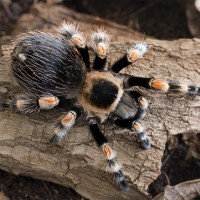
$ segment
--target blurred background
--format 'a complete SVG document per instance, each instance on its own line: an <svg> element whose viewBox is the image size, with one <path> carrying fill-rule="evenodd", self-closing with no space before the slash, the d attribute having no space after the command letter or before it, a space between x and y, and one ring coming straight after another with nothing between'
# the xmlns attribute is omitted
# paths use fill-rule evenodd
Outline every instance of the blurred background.
<svg viewBox="0 0 200 200"><path fill-rule="evenodd" d="M147 35L160 39L172 39L185 38L198 37L200 33L199 27L200 19L200 5L199 0L169 0L167 1L157 0L103 0L105 1L97 0L50 0L46 0L45 3L50 4L58 4L74 10L78 12L85 13L91 15L96 16L113 21L117 23L122 24ZM38 0L0 0L0 35L2 36L8 34L11 30L14 23L22 14L28 12L28 10L32 5L42 1Z"/></svg>
<svg viewBox="0 0 200 200"><path fill-rule="evenodd" d="M22 32L35 29L51 29L51 16L48 14L48 10L56 12L55 6L59 6L67 12L73 21L75 21L80 18L81 14L85 17L83 21L96 25L110 26L122 30L128 27L129 32L136 38L141 40L147 37L163 40L174 40L182 38L187 38L200 37L200 0L122 0L48 0L44 1L36 0L0 0L0 46L9 42L17 35ZM85 199L71 190L48 182L35 180L31 178L16 176L0 170L0 200L12 199L15 200L21 200L25 199L32 200L41 200L46 199L50 200L75 199ZM155 189L150 189L151 193L153 196L163 190L163 186L158 186L159 190L155 192ZM54 23L55 16L59 15L59 13L53 13L54 17L52 21L52 25L56 26L57 21ZM39 17L44 21L38 21L32 16ZM45 20L48 18L42 17L49 15L48 20L48 24ZM120 36L113 39L120 40ZM2 56L2 52L0 50L0 56ZM45 22L48 26L44 26ZM162 178L160 182L164 182Z"/></svg>

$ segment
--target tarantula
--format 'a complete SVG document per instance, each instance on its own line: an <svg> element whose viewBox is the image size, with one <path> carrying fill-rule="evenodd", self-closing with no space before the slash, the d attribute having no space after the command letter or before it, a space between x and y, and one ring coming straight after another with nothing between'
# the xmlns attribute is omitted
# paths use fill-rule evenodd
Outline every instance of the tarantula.
<svg viewBox="0 0 200 200"><path fill-rule="evenodd" d="M199 88L195 86L173 84L151 78L138 77L118 73L124 68L139 59L141 59L147 50L147 44L144 42L136 42L132 47L128 49L124 56L117 61L107 69L105 68L109 46L110 35L102 28L91 34L91 40L93 44L93 49L95 53L95 58L91 68L87 43L85 38L78 28L75 24L63 22L58 29L59 35L41 32L30 32L23 35L16 40L14 49L11 55L11 68L12 74L23 91L22 95L16 95L14 103L15 110L25 114L36 113L42 110L49 110L66 101L70 101L72 105L70 109L60 118L50 141L55 144L62 139L70 130L79 116L84 113L93 137L97 144L101 149L107 160L107 164L113 173L115 182L121 189L127 191L129 188L124 176L120 165L116 158L116 154L110 146L107 140L97 125L104 122L109 119L116 125L128 129L135 130L141 142L141 146L146 149L150 148L150 141L140 121L144 116L148 106L147 100L138 92L130 89L133 86L140 86L149 89L154 89L166 92L169 91L180 92L190 94L199 94Z"/></svg>

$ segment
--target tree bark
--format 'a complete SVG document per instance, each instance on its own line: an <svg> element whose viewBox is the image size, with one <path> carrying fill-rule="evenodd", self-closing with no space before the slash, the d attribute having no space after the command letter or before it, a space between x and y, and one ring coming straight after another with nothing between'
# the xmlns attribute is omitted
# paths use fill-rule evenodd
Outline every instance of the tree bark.
<svg viewBox="0 0 200 200"><path fill-rule="evenodd" d="M118 158L123 166L123 170L131 186L129 192L124 193L113 186L113 179L112 174L106 172L106 167L105 160L90 134L87 126L83 120L79 121L62 142L57 145L49 145L49 140L53 132L55 123L59 114L59 108L48 112L43 112L35 116L23 116L19 114L1 110L0 113L0 168L13 173L50 181L56 183L72 188L85 197L91 199L99 200L104 199L133 199L142 200L147 199L147 187L158 176L165 144L168 136L169 135L190 131L199 131L200 129L198 117L200 116L200 98L177 94L164 94L155 91L136 88L148 99L149 105L149 109L146 117L142 121L145 125L146 131L152 142L152 146L150 150L143 150L138 143L137 138L134 132L112 126L109 122L103 125L102 128L112 147L116 150ZM200 71L199 67L200 59L200 39L169 41L161 41L150 39L147 40L149 52L144 57L121 72L137 76L148 77L154 77L159 79L175 81L182 83L200 85ZM69 14L66 19L71 17L80 22L80 28L87 33L91 26L93 18L85 15L77 14L72 11L56 6L52 8L40 4L34 6L31 11L32 15L26 16L22 16L18 23L18 27L22 27L34 19L31 29L38 29L47 31L51 31L57 22L61 21L65 15ZM135 39L130 30L126 29L122 26L109 22L106 27L111 27L110 30L116 40L125 40L130 42L112 42L108 63L112 64L125 53L126 49L133 43L132 39ZM0 102L5 98L13 95L18 89L14 84L9 71L10 69L8 55L11 52L4 47L4 52L5 56L0 60ZM127 37L118 35L127 33ZM87 18L87 23L82 21ZM39 23L42 28L37 28Z"/></svg>

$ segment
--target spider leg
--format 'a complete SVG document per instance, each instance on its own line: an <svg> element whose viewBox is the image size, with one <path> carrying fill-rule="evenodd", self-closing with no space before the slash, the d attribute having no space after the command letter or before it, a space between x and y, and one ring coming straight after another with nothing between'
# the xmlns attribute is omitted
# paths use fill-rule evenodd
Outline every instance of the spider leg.
<svg viewBox="0 0 200 200"><path fill-rule="evenodd" d="M148 107L148 103L146 99L146 98L143 97L139 92L135 91L130 91L129 94L138 104L139 107L138 108L136 115L134 117L135 120L138 121L144 118L145 115Z"/></svg>
<svg viewBox="0 0 200 200"><path fill-rule="evenodd" d="M134 98L138 105L139 106L135 116L127 119L122 119L118 118L114 120L115 125L119 126L120 127L130 129L134 129L136 132L141 142L141 144L145 149L149 149L151 145L148 137L146 134L144 129L142 125L139 121L144 117L148 107L148 103L147 101L139 92L135 91L130 91L129 94L132 98Z"/></svg>
<svg viewBox="0 0 200 200"><path fill-rule="evenodd" d="M129 187L127 181L126 183L125 177L121 169L121 167L116 158L116 154L115 153L108 143L107 139L105 137L100 130L97 124L97 123L92 120L92 121L89 122L90 130L94 139L99 147L102 151L105 156L106 157L108 166L113 173L114 175L114 180L115 182L122 190L127 191L128 191Z"/></svg>
<svg viewBox="0 0 200 200"><path fill-rule="evenodd" d="M9 110L16 111L26 114L31 114L39 112L41 110L47 110L51 109L59 104L59 100L57 97L50 94L39 97L32 94L26 93L18 95L11 99L7 99L3 104L4 108Z"/></svg>
<svg viewBox="0 0 200 200"><path fill-rule="evenodd" d="M193 95L200 95L200 87L198 87L194 85L178 84L169 84L169 91L175 92L188 94Z"/></svg>
<svg viewBox="0 0 200 200"><path fill-rule="evenodd" d="M148 136L147 136L145 131L144 128L141 123L136 120L134 119L136 118L131 118L127 119L117 119L114 121L115 125L116 125L123 128L131 129L135 130L140 140L142 147L146 148L144 149L149 149L151 146L150 140L149 140Z"/></svg>
<svg viewBox="0 0 200 200"><path fill-rule="evenodd" d="M68 39L70 39L76 46L82 57L87 69L90 69L90 62L88 48L86 41L86 39L83 35L82 32L79 31L79 26L74 23L67 22L63 22L58 29L58 32Z"/></svg>
<svg viewBox="0 0 200 200"><path fill-rule="evenodd" d="M81 111L79 107L74 107L74 108L66 113L67 114L62 115L58 123L57 124L53 134L50 140L51 143L56 143L63 139L63 138L70 130L74 125L77 118L81 115Z"/></svg>
<svg viewBox="0 0 200 200"><path fill-rule="evenodd" d="M193 85L179 84L168 83L164 81L156 79L151 78L147 78L131 76L127 75L128 78L125 78L124 81L124 86L125 88L129 88L133 86L141 86L148 89L152 89L159 90L165 92L169 92L182 93L194 95L200 95L200 88L196 86Z"/></svg>
<svg viewBox="0 0 200 200"><path fill-rule="evenodd" d="M146 52L147 50L147 44L144 42L139 42L137 43L133 46L134 47L129 48L124 56L115 63L112 65L111 70L116 73L120 73L118 72L122 70L122 69L126 67L137 60L137 59L141 59Z"/></svg>
<svg viewBox="0 0 200 200"><path fill-rule="evenodd" d="M104 30L101 28L102 29L98 29L96 32L92 32L91 36L91 40L93 45L93 48L96 54L95 61L94 59L93 69L98 70L103 70L105 66L107 58L107 54L109 50L109 43L110 37L108 33Z"/></svg>

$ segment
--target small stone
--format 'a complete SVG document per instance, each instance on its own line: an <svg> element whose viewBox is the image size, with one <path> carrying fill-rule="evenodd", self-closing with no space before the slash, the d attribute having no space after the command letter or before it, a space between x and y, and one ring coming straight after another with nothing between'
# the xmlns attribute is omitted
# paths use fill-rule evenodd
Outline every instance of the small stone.
<svg viewBox="0 0 200 200"><path fill-rule="evenodd" d="M0 192L0 200L9 200L9 198L3 193L5 192Z"/></svg>
<svg viewBox="0 0 200 200"><path fill-rule="evenodd" d="M0 93L7 93L8 91L8 89L4 87L0 87Z"/></svg>

